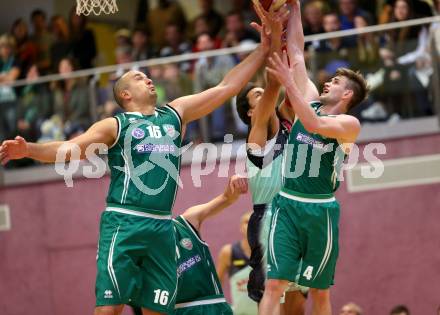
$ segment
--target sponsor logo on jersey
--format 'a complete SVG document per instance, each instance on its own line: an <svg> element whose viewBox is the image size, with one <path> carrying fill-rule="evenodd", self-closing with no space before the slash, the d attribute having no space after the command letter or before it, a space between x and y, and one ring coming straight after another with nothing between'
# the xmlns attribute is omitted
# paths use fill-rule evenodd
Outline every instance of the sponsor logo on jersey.
<svg viewBox="0 0 440 315"><path fill-rule="evenodd" d="M185 238L181 240L180 243L182 247L188 250L192 250L193 246L192 242L189 238Z"/></svg>
<svg viewBox="0 0 440 315"><path fill-rule="evenodd" d="M107 299L111 299L113 298L113 294L111 290L105 290L104 294L104 298Z"/></svg>
<svg viewBox="0 0 440 315"><path fill-rule="evenodd" d="M299 132L296 137L296 140L303 143L311 145L315 148L320 149L324 149L325 145L324 143L318 140L317 140L310 136Z"/></svg>
<svg viewBox="0 0 440 315"><path fill-rule="evenodd" d="M164 131L166 132L168 136L174 138L174 137L176 133L176 131L173 125L168 124L164 124L163 127Z"/></svg>
<svg viewBox="0 0 440 315"><path fill-rule="evenodd" d="M134 138L139 139L143 139L145 136L145 131L140 128L134 128L131 133Z"/></svg>
<svg viewBox="0 0 440 315"><path fill-rule="evenodd" d="M137 153L173 153L177 151L177 149L175 145L161 144L138 144L140 145L136 145L136 149Z"/></svg>
<svg viewBox="0 0 440 315"><path fill-rule="evenodd" d="M178 266L177 271L177 276L180 277L180 275L193 267L198 263L199 263L203 260L202 259L199 254L195 256L191 257L187 260L183 262Z"/></svg>

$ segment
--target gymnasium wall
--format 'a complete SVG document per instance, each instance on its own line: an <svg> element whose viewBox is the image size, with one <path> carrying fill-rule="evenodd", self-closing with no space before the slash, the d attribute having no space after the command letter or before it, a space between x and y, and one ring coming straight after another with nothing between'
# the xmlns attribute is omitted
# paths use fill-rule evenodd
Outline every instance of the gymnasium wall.
<svg viewBox="0 0 440 315"><path fill-rule="evenodd" d="M0 315L54 314L92 314L94 299L95 262L99 220L109 181L107 177L99 180L87 179L74 180L74 188L68 188L60 181L0 189L0 204L8 204L11 209L12 230L0 233ZM440 184L434 184L356 193L348 193L344 182L337 196L342 206L340 230L340 255L336 277L336 285L332 290L333 306L335 313L342 304L351 301L359 303L368 314L386 314L394 304L406 303L415 314L433 314L440 303L440 278L439 274L440 258ZM202 235L210 244L214 257L223 244L239 239L238 225L241 214L250 209L250 196L245 196L239 202L216 218L206 223L202 230ZM202 178L202 188L193 188L190 168L186 167L181 171L184 187L178 194L175 213L195 204L205 202L222 192L226 180L213 175ZM388 141L386 159L433 154L439 152L440 135L433 135Z"/></svg>

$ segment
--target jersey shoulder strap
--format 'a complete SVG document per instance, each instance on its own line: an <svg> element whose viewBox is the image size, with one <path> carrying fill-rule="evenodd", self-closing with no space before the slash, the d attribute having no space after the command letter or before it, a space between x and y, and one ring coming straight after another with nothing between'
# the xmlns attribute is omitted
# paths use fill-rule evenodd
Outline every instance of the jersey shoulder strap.
<svg viewBox="0 0 440 315"><path fill-rule="evenodd" d="M264 148L259 152L249 149L247 151L247 156L250 161L255 166L260 169L267 167L271 163L279 156L283 153L284 149L284 145L287 143L290 130L287 125L286 125L280 120L278 133L271 139L267 141Z"/></svg>

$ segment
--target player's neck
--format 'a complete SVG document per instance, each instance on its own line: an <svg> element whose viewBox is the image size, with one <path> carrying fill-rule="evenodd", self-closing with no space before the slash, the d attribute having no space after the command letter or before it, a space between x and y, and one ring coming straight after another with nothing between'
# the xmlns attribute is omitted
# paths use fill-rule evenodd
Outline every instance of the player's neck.
<svg viewBox="0 0 440 315"><path fill-rule="evenodd" d="M336 115L345 114L346 112L346 108L345 104L339 103L338 103L334 105L325 104L324 103L320 109L320 113L322 114L329 115Z"/></svg>
<svg viewBox="0 0 440 315"><path fill-rule="evenodd" d="M156 104L140 104L132 102L126 105L127 112L138 112L144 115L150 115L154 114L156 108Z"/></svg>

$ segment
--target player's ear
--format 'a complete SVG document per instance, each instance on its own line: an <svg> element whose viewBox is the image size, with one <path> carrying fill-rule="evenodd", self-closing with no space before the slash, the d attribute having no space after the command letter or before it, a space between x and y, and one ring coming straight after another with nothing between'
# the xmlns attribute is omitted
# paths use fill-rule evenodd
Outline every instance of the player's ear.
<svg viewBox="0 0 440 315"><path fill-rule="evenodd" d="M120 94L123 99L127 100L131 98L131 94L128 90L124 89L125 90L122 90Z"/></svg>
<svg viewBox="0 0 440 315"><path fill-rule="evenodd" d="M249 109L247 112L247 116L250 117L252 117L253 109Z"/></svg>
<svg viewBox="0 0 440 315"><path fill-rule="evenodd" d="M354 93L353 90L346 89L343 94L342 97L342 99L346 100L350 100L353 96Z"/></svg>

